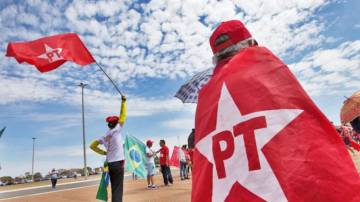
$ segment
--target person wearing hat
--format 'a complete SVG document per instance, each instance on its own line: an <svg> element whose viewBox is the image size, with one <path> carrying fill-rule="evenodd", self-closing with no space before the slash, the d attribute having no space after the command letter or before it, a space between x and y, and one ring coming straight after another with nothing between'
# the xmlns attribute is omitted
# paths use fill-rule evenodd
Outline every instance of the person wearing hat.
<svg viewBox="0 0 360 202"><path fill-rule="evenodd" d="M91 143L90 147L92 150L101 155L106 155L106 160L108 164L111 185L112 197L112 202L122 202L123 192L124 166L124 157L123 142L124 138L121 132L126 119L126 97L122 95L122 101L121 105L120 116L110 116L106 118L106 121L109 129L105 135L94 141ZM106 151L98 147L100 144L104 145Z"/></svg>
<svg viewBox="0 0 360 202"><path fill-rule="evenodd" d="M250 33L241 21L237 20L226 21L221 23L215 30L209 39L211 48L213 53L213 62L215 66L216 64L214 71L214 75L234 56L242 49L247 47L254 46L258 45L257 41L252 37Z"/></svg>
<svg viewBox="0 0 360 202"><path fill-rule="evenodd" d="M147 160L145 166L146 166L147 174L148 189L155 189L158 187L154 184L155 166L154 157L156 154L151 148L153 144L153 141L151 140L147 140L146 143L146 158Z"/></svg>

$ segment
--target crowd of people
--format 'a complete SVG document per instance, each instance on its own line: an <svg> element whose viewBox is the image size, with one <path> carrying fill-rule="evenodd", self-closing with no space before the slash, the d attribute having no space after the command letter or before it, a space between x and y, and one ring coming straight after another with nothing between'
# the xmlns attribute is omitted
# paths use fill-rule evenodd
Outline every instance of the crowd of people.
<svg viewBox="0 0 360 202"><path fill-rule="evenodd" d="M347 147L350 151L353 151L353 149L360 151L360 132L357 127L358 123L355 121L357 121L356 119L353 123L349 123L339 126L335 126L336 129Z"/></svg>
<svg viewBox="0 0 360 202"><path fill-rule="evenodd" d="M120 115L107 117L106 120L109 130L105 135L96 140L91 143L90 148L97 153L101 155L106 155L106 160L109 166L109 172L111 185L112 197L112 202L122 202L123 191L124 171L125 158L124 156L122 128L126 119L126 100L125 96L122 96ZM160 149L156 151L152 150L153 140L146 140L146 162L145 164L147 172L147 179L148 189L157 189L158 187L155 183L154 176L156 172L155 157L159 152L160 173L161 171L163 178L163 182L165 186L171 186L174 182L170 167L170 161L169 150L164 139L159 141ZM182 180L189 179L189 171L191 170L192 160L193 146L189 145L191 149L187 149L185 144L179 152L181 168L180 169L180 176ZM106 151L100 148L99 145L104 145ZM192 133L193 135L194 129Z"/></svg>
<svg viewBox="0 0 360 202"><path fill-rule="evenodd" d="M146 154L147 160L146 164L148 189L157 189L158 187L154 182L154 176L156 173L155 158L156 154L159 153L159 157L160 171L163 177L163 182L165 186L169 186L173 184L174 181L172 175L170 167L171 163L170 160L169 149L166 145L165 140L160 140L159 144L161 148L157 151L152 151L153 141L148 139L146 142ZM193 149L188 149L186 144L179 149L178 154L179 158L178 158L180 166L180 176L181 180L190 179L189 174L191 172L192 166Z"/></svg>

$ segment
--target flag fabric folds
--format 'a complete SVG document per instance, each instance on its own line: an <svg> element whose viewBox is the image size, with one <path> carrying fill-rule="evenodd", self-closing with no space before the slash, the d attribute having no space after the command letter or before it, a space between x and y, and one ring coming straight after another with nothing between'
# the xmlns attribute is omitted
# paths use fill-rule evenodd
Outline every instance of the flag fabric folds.
<svg viewBox="0 0 360 202"><path fill-rule="evenodd" d="M266 48L262 47L251 47L240 50L228 63L218 67L208 84L200 91L195 120L196 132L192 184L192 202L241 201L253 202L258 201L306 201L319 202L330 201L334 202L353 201L360 201L360 178L345 146L336 130L329 121L313 102L286 65Z"/></svg>
<svg viewBox="0 0 360 202"><path fill-rule="evenodd" d="M25 62L34 65L41 72L47 72L55 69L67 61L71 61L78 64L82 66L90 64L95 62L95 60L91 54L85 46L77 34L73 33L64 33L66 34L61 34L50 36L27 42L11 42L8 44L6 56L10 57L14 57L19 63Z"/></svg>
<svg viewBox="0 0 360 202"><path fill-rule="evenodd" d="M101 200L107 202L108 200L108 195L107 188L109 184L109 175L108 166L106 162L104 165L104 169L102 175L99 187L97 192L96 199Z"/></svg>
<svg viewBox="0 0 360 202"><path fill-rule="evenodd" d="M170 166L172 166L180 168L179 152L179 148L180 149L178 146L174 146L174 147L171 158L170 159L170 163L169 161Z"/></svg>
<svg viewBox="0 0 360 202"><path fill-rule="evenodd" d="M1 138L6 128L5 126L4 128L0 130L0 138Z"/></svg>
<svg viewBox="0 0 360 202"><path fill-rule="evenodd" d="M146 178L147 174L146 167L145 168L146 158L146 148L145 144L136 138L132 136L127 135L125 139L124 147L125 159L125 167L126 171L133 172L138 176L142 178Z"/></svg>

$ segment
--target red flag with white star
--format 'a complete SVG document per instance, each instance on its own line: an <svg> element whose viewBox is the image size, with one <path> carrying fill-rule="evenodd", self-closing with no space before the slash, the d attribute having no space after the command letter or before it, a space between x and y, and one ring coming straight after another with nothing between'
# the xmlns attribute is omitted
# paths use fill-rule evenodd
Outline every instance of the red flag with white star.
<svg viewBox="0 0 360 202"><path fill-rule="evenodd" d="M82 66L90 64L95 62L95 60L82 42L77 34L73 33L65 33L42 38L33 41L27 42L17 42L13 43L11 42L8 44L6 56L11 57L15 57L18 62L21 63L26 62L35 66L41 72L47 72L55 69L67 61L72 61Z"/></svg>
<svg viewBox="0 0 360 202"><path fill-rule="evenodd" d="M315 105L285 64L264 47L250 47L242 50L228 62L222 66L217 67L211 80L200 92L196 115L196 124L195 145L192 185L192 201L210 202L235 201L257 202L262 201L314 201L318 202L331 201L341 202L346 201L360 201L360 178L345 146L336 130L319 109Z"/></svg>

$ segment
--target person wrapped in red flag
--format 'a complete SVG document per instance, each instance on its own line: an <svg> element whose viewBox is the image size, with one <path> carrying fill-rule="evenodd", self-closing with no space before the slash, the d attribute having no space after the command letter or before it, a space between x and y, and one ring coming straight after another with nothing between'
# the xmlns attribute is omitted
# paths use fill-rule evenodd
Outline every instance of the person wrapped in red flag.
<svg viewBox="0 0 360 202"><path fill-rule="evenodd" d="M215 30L210 39L210 44L214 54L213 60L216 65L213 76L207 85L202 88L199 94L199 99L196 111L194 165L192 189L192 202L223 202L244 201L248 202L269 201L315 201L320 202L341 201L359 201L360 178L344 144L334 128L328 120L312 101L295 77L284 63L266 48L257 46L256 42L241 21L233 20L221 23Z"/></svg>
<svg viewBox="0 0 360 202"><path fill-rule="evenodd" d="M72 61L82 66L90 64L95 62L95 60L91 54L87 49L80 39L78 35L74 33L65 33L42 38L33 41L27 42L19 42L13 43L11 42L8 44L6 56L13 57L20 63L26 62L35 66L41 72L47 72L55 69L67 61Z"/></svg>

